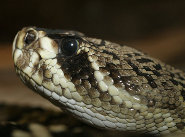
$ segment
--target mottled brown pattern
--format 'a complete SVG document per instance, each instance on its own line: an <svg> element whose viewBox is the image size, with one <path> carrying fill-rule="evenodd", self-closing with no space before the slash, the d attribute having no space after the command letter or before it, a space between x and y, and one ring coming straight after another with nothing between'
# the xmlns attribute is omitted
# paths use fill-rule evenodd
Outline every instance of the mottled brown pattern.
<svg viewBox="0 0 185 137"><path fill-rule="evenodd" d="M171 67L166 65L165 64L142 53L134 49L125 46L121 47L116 45L114 49L112 49L113 44L106 44L106 41L102 46L100 40L90 39L91 47L92 50L95 45L95 53L93 58L96 58L97 62L100 67L100 71L108 75L105 79L112 78L115 85L121 85L132 95L138 95L141 99L143 103L147 104L148 107L164 109L169 109L171 112L175 110L174 118L177 114L179 118L183 120L185 116L185 111L184 111L182 102L179 101L179 96L183 96L184 100L184 94L183 88L184 76L182 72ZM120 111L121 105L117 106L115 105L114 101L108 93L109 92L100 92L100 96L99 98L102 103L102 107L106 110L110 110L112 105L112 111L119 113ZM92 90L88 90L87 86L89 86L91 82L90 81L87 83L82 83L83 87L89 92L89 98L95 98L92 94ZM182 129L185 123L181 122L176 126L181 129ZM164 119L158 119L154 122L159 123ZM155 121L151 118L150 121L145 121L148 123ZM101 46L106 47L102 52ZM83 62L86 62L87 58L84 58ZM118 64L117 65L116 60L118 60ZM178 73L175 72L178 71Z"/></svg>
<svg viewBox="0 0 185 137"><path fill-rule="evenodd" d="M132 95L139 95L143 102L141 103L146 103L149 108L151 107L165 109L169 109L170 113L174 114L174 119L177 115L183 121L185 114L183 103L179 100L179 96L182 96L185 100L184 95L184 73L179 70L175 70L174 68L170 67L159 61L141 53L138 51L128 47L124 46L123 48L119 47L113 50L111 49L113 45L106 45L105 43L106 50L98 52L98 56L105 57L102 59L98 58L98 64L101 66L100 71L105 70L110 73L109 75L113 80L115 85L118 84L123 84L128 92ZM102 106L105 110L110 109L110 105L113 101L108 93L100 93L100 99L102 102ZM183 129L185 123L181 122L177 124L178 129ZM119 110L113 109L117 107L113 105L111 109L116 112L119 112ZM154 121L160 124L163 119L158 119ZM115 59L119 59L119 64L113 63ZM102 46L98 45L96 51ZM109 58L113 59L111 62ZM175 110L175 114L172 112ZM150 121L153 122L152 118ZM149 121L145 121L148 123ZM113 56L116 55L116 57ZM106 59L106 64L105 62Z"/></svg>

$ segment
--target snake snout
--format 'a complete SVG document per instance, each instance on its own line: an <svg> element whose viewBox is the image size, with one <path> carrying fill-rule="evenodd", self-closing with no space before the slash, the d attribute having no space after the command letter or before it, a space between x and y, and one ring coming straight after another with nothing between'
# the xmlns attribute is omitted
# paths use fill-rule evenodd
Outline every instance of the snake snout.
<svg viewBox="0 0 185 137"><path fill-rule="evenodd" d="M35 29L30 27L25 27L27 28L24 28L18 32L14 39L13 46L13 50L12 52L14 60L14 64L16 68L22 71L28 75L29 76L31 76L34 68L38 63L40 59L40 58L37 52L33 50L33 48L31 47L35 46L35 44L37 41L38 37L38 33Z"/></svg>

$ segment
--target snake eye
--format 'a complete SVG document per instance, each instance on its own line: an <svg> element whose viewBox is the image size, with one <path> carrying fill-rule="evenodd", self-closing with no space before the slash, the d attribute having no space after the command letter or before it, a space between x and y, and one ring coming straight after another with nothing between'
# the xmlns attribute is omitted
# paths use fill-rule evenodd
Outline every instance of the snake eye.
<svg viewBox="0 0 185 137"><path fill-rule="evenodd" d="M77 50L79 45L78 41L74 38L64 38L61 42L61 47L59 52L62 52L64 55L69 56L74 55L72 54L76 53Z"/></svg>
<svg viewBox="0 0 185 137"><path fill-rule="evenodd" d="M32 43L36 38L36 36L34 32L34 31L31 30L27 32L24 39L25 44L28 45Z"/></svg>

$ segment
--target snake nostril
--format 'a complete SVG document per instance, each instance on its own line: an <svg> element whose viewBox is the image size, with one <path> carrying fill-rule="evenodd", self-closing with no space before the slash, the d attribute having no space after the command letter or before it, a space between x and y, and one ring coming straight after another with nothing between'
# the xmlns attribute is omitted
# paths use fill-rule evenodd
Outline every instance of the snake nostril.
<svg viewBox="0 0 185 137"><path fill-rule="evenodd" d="M32 43L34 40L35 42L36 36L36 35L34 31L33 30L29 30L26 34L24 40L25 44L28 45Z"/></svg>

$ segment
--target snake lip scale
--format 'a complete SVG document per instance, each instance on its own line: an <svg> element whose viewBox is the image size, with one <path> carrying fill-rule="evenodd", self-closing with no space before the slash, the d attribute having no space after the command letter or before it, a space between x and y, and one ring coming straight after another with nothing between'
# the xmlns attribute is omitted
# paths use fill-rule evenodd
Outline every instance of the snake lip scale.
<svg viewBox="0 0 185 137"><path fill-rule="evenodd" d="M12 53L16 72L25 85L41 95L63 110L66 110L87 123L105 129L140 132L158 135L166 134L174 132L185 132L185 73L177 69L145 54L133 48L124 45L122 46L112 42L95 38L91 38L86 36L82 33L74 31L55 30L33 27L25 27L17 33L14 40Z"/></svg>

